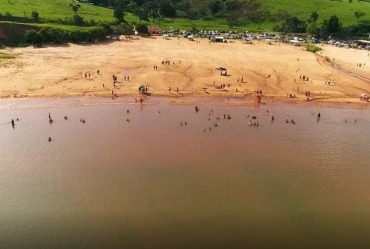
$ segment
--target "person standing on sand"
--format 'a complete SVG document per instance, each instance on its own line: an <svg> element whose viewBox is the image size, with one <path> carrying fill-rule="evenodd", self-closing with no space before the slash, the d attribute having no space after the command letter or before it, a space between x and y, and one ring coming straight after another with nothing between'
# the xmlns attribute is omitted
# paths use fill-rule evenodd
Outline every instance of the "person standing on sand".
<svg viewBox="0 0 370 249"><path fill-rule="evenodd" d="M90 80L90 73L88 73L88 76Z"/></svg>
<svg viewBox="0 0 370 249"><path fill-rule="evenodd" d="M142 104L143 103L143 99L141 97L140 99L140 103Z"/></svg>
<svg viewBox="0 0 370 249"><path fill-rule="evenodd" d="M131 81L129 79L129 76L127 76L127 81Z"/></svg>
<svg viewBox="0 0 370 249"><path fill-rule="evenodd" d="M100 72L99 68L97 71L97 74L101 73Z"/></svg>
<svg viewBox="0 0 370 249"><path fill-rule="evenodd" d="M171 87L169 87L169 92L171 92Z"/></svg>
<svg viewBox="0 0 370 249"><path fill-rule="evenodd" d="M177 87L176 91L178 94L179 90L178 87Z"/></svg>

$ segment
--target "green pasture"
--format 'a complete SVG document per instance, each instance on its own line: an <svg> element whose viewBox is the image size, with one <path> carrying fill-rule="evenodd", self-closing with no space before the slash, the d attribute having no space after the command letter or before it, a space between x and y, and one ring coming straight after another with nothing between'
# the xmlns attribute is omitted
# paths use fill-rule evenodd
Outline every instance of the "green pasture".
<svg viewBox="0 0 370 249"><path fill-rule="evenodd" d="M14 16L21 17L25 17L32 18L32 11L38 12L41 19L63 19L67 17L71 17L75 14L69 6L69 4L73 1L69 0L4 0L0 0L0 13L4 15L7 12L11 13ZM106 8L99 7L88 4L80 3L81 7L78 11L77 14L83 17L87 21L92 19L96 21L111 22L115 20L113 17L113 10Z"/></svg>
<svg viewBox="0 0 370 249"><path fill-rule="evenodd" d="M367 14L359 20L361 22L370 22L370 3L353 1L351 4L347 1L313 0L261 0L263 8L268 8L273 15L281 11L285 11L304 20L308 19L312 11L317 11L319 14L319 24L325 19L329 19L331 15L337 15L344 26L359 23L353 14L356 11L362 11ZM0 12L3 16L7 11L14 16L31 18L32 11L38 12L41 19L53 19L51 20L63 19L72 17L75 14L69 6L70 0L0 0ZM186 30L194 28L208 30L226 30L230 29L225 20L210 17L197 20L190 20L186 18L178 17L180 18L165 18L161 20L152 21L148 24L159 25L162 29L176 28ZM116 20L113 17L113 10L88 4L81 3L82 7L78 10L77 14L83 17L85 21L93 20L97 22L99 21L112 23ZM234 30L244 30L255 31L259 30L258 25L254 23L247 22L232 29ZM277 24L270 21L261 25L260 30L268 31ZM125 21L139 23L139 19L128 12L125 17ZM203 1L201 2L193 0L193 8L205 8L208 4Z"/></svg>
<svg viewBox="0 0 370 249"><path fill-rule="evenodd" d="M306 20L308 19L312 11L316 11L319 15L319 24L325 19L329 19L333 15L337 15L344 26L346 26L358 23L357 19L353 16L355 11L361 11L367 14L359 20L362 21L370 21L370 2L359 2L355 0L351 3L348 2L348 0L339 1L321 0L262 0L263 6L270 10L271 13L277 13L280 11L285 11L301 19Z"/></svg>

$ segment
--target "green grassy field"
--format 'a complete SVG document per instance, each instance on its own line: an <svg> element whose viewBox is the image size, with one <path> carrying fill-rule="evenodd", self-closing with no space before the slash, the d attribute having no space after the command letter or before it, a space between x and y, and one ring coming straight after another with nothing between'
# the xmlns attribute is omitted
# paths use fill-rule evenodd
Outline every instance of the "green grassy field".
<svg viewBox="0 0 370 249"><path fill-rule="evenodd" d="M359 10L369 14L361 18L362 22L370 21L370 3L359 2L355 1L349 4L347 0L341 2L337 1L323 0L261 0L263 7L269 9L271 13L276 13L280 11L286 11L306 21L313 10L319 12L319 22L326 18L327 19L332 15L337 15L344 26L358 23L357 19L353 15L354 11ZM41 19L63 19L67 17L71 17L75 14L69 6L70 0L2 0L0 3L0 12L4 15L7 11L14 16L30 18L32 11L37 11ZM153 23L159 26L163 29L175 28L184 29L191 29L194 27L201 29L228 30L229 28L225 23L220 20L191 20L184 18L169 19L167 18ZM112 10L87 4L82 4L77 14L82 16L87 21L92 20L110 22L114 21ZM253 23L249 23L244 26L233 28L239 30L250 30L254 31L258 30L258 25ZM276 23L267 22L261 25L261 30L270 30ZM139 20L131 14L127 14L125 19L130 22L134 21L139 24ZM205 5L204 2L194 1L194 7L200 4Z"/></svg>
<svg viewBox="0 0 370 249"><path fill-rule="evenodd" d="M63 19L66 17L71 17L75 14L69 6L71 2L70 0L5 0L0 0L0 12L4 15L6 11L10 13L14 16L31 18L32 11L38 12L40 18L55 19ZM81 3L81 7L78 11L77 14L82 16L86 20L92 19L96 21L105 21L110 22L114 21L113 15L113 11L107 8L103 8L86 4Z"/></svg>
<svg viewBox="0 0 370 249"><path fill-rule="evenodd" d="M319 23L324 19L329 19L331 15L337 15L344 26L358 23L357 19L353 16L355 11L362 11L368 14L359 20L363 21L370 20L370 3L366 2L361 2L353 1L352 3L348 3L348 0L344 0L341 2L337 1L323 0L263 0L264 6L266 6L272 13L276 13L280 11L286 11L302 19L307 20L309 17L312 11L316 11L319 15Z"/></svg>

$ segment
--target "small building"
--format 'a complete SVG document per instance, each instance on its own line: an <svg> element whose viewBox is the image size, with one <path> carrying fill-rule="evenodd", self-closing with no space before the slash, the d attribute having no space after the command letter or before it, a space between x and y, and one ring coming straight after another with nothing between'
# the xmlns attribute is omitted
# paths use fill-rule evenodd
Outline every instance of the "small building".
<svg viewBox="0 0 370 249"><path fill-rule="evenodd" d="M162 30L157 26L152 26L148 25L147 27L148 27L149 34L152 35L158 35L162 34Z"/></svg>

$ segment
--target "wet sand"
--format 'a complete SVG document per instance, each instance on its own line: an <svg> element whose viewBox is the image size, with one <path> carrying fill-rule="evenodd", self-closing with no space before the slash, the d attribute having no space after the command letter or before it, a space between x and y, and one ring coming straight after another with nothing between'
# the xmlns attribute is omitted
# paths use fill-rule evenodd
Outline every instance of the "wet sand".
<svg viewBox="0 0 370 249"><path fill-rule="evenodd" d="M306 98L304 94L308 90L316 102L358 103L360 94L370 94L370 84L333 68L327 58L337 57L336 62L345 69L358 57L359 62L365 59L362 51L357 51L355 56L351 50L324 46L322 56L309 53L300 48L284 44L268 45L261 41L251 45L239 42L224 44L209 43L203 38L200 43L192 42L182 38L166 40L159 37L151 37L98 44L80 45L69 44L65 47L50 46L42 49L26 48L7 49L7 52L15 55L17 59L0 61L0 98L48 98L92 96L111 96L113 85L112 75L118 76L117 88L113 89L118 96L126 96L139 97L138 89L141 84L149 87L148 92L154 96L177 97L187 96L196 97L247 97L246 103L253 103L253 93L258 89L263 91L263 102L274 101L284 101L304 102ZM228 76L222 76L214 69L221 66L228 69ZM358 74L367 77L366 68L356 68ZM310 82L300 80L301 75L309 76ZM291 99L287 98L287 94L295 93L297 98ZM221 84L231 85L224 90L219 89ZM161 61L170 60L171 65L162 65ZM332 85L325 85L326 78L333 81ZM124 76L130 76L130 81L124 80ZM85 73L90 74L90 78L85 79ZM243 76L243 83L237 80ZM178 86L180 92L175 92ZM158 70L153 69L156 64Z"/></svg>

